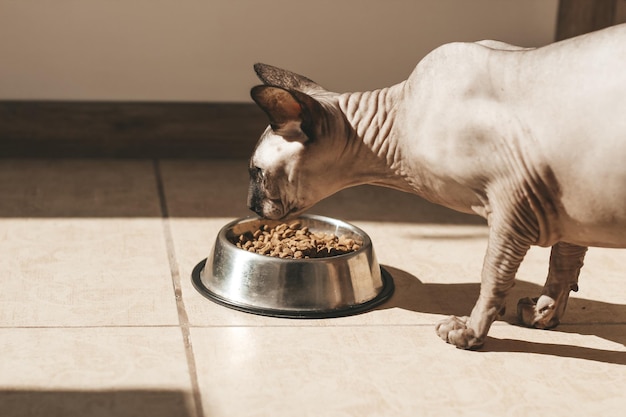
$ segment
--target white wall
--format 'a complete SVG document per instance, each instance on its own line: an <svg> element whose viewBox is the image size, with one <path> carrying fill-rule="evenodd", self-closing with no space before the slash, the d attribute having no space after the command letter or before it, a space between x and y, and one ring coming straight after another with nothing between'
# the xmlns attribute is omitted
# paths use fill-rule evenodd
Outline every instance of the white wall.
<svg viewBox="0 0 626 417"><path fill-rule="evenodd" d="M256 83L251 64L260 61L301 72L330 89L352 91L382 87L404 80L422 56L439 45L451 41L471 41L490 38L526 46L538 46L553 42L558 0L307 0L0 0L0 99L223 101L248 101L248 89Z"/></svg>

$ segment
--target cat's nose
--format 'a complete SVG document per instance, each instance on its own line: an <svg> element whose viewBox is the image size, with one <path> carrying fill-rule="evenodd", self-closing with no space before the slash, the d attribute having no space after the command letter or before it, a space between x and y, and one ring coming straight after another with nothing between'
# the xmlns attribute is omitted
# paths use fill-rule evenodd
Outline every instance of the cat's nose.
<svg viewBox="0 0 626 417"><path fill-rule="evenodd" d="M263 218L263 207L262 209L263 193L262 188L257 179L251 178L249 186L247 202L248 208Z"/></svg>
<svg viewBox="0 0 626 417"><path fill-rule="evenodd" d="M264 217L263 214L263 210L261 204L251 204L253 205L249 205L250 210L251 210L256 213L259 217Z"/></svg>

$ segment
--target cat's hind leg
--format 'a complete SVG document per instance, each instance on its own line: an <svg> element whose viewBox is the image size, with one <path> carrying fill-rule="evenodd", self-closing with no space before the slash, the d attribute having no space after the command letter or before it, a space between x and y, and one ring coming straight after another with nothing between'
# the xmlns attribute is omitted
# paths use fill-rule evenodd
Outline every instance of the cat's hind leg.
<svg viewBox="0 0 626 417"><path fill-rule="evenodd" d="M587 247L560 242L552 246L548 276L541 295L537 298L524 298L519 300L517 308L518 321L527 326L543 329L553 328L558 325L565 311L570 291L578 291L578 279L580 271L583 265L584 257L587 251Z"/></svg>

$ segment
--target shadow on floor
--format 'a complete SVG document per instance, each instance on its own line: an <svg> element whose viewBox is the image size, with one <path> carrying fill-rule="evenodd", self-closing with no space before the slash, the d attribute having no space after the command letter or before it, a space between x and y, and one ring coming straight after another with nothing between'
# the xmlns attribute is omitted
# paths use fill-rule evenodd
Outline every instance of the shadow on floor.
<svg viewBox="0 0 626 417"><path fill-rule="evenodd" d="M411 311L432 314L464 316L469 315L479 294L480 283L438 284L423 283L416 277L400 269L383 266L393 277L396 289L392 298L378 309L398 308ZM626 323L626 305L608 303L571 297L565 314L565 322L552 331L592 335L621 344L626 346L626 334L621 334L613 325ZM539 343L519 340L488 338L482 351L507 352L523 352L577 358L626 365L626 352L611 351L575 346ZM517 299L529 296L538 296L542 288L538 285L517 279L516 285L509 295L507 301L507 311L501 320L517 326L516 309ZM576 323L573 318L580 318L583 314L596 311L595 316L607 314L602 324L580 320Z"/></svg>
<svg viewBox="0 0 626 417"><path fill-rule="evenodd" d="M167 417L171 416L188 417L194 416L191 395L181 391L163 391L135 390L107 391L46 391L24 390L0 390L0 408L2 417L44 416L49 417L107 417L111 416L122 417Z"/></svg>
<svg viewBox="0 0 626 417"><path fill-rule="evenodd" d="M210 218L220 217L235 218L254 215L247 207L248 177L247 160L171 160L59 159L42 159L6 160L0 159L0 218L86 218L125 218L143 217ZM486 224L481 217L456 212L431 203L417 196L386 188L365 185L343 190L313 206L308 212L349 220L449 224Z"/></svg>

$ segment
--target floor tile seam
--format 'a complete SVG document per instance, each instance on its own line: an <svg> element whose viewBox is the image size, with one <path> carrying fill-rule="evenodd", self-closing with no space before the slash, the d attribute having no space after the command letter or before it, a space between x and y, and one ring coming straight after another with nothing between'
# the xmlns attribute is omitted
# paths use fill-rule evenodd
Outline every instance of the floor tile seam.
<svg viewBox="0 0 626 417"><path fill-rule="evenodd" d="M189 326L189 319L185 306L182 293L182 286L180 272L178 265L171 227L164 183L159 161L158 159L153 159L153 165L155 178L162 219L163 232L172 282L180 328L182 336L188 370L195 407L196 417L203 417L204 414L196 364Z"/></svg>
<svg viewBox="0 0 626 417"><path fill-rule="evenodd" d="M436 323L408 323L404 324L400 323L394 324L354 324L320 325L306 325L292 324L276 325L252 324L218 325L188 324L186 327L190 329L197 328L322 328L355 327L369 327L373 328L378 327L432 327ZM107 324L103 325L17 325L13 326L9 325L0 325L0 330L21 329L177 329L181 328L181 324ZM562 323L554 330L564 327L597 326L626 326L626 322L596 322L590 323L581 322L579 323ZM509 323L504 322L495 324L492 326L506 326L508 325L523 328L527 327Z"/></svg>
<svg viewBox="0 0 626 417"><path fill-rule="evenodd" d="M161 213L162 227L170 273L177 309L179 323L182 328L187 327L189 322L182 295L182 286L171 229L169 214L165 193L164 183L162 177L159 161L155 159L153 162L156 185Z"/></svg>
<svg viewBox="0 0 626 417"><path fill-rule="evenodd" d="M12 326L0 326L0 330L17 329L179 329L181 325L177 324L122 324L113 324L109 325L34 325Z"/></svg>
<svg viewBox="0 0 626 417"><path fill-rule="evenodd" d="M582 326L599 326L626 325L626 321L624 322L568 322L560 323L556 328L557 331L559 327L571 326L569 327Z"/></svg>
<svg viewBox="0 0 626 417"><path fill-rule="evenodd" d="M559 327L570 326L597 326L626 325L626 321L622 322L621 321L617 322L563 322L553 329L558 331ZM493 326L508 325L522 328L531 329L535 329L525 325L517 323L512 323L504 321L496 322L491 325ZM543 330L538 328L535 330Z"/></svg>
<svg viewBox="0 0 626 417"><path fill-rule="evenodd" d="M227 325L212 325L190 324L189 328L192 329L225 328L269 328L267 329L276 328L307 328L314 329L337 328L382 328L415 327L433 327L433 324L352 324L330 325L259 325L249 324Z"/></svg>
<svg viewBox="0 0 626 417"><path fill-rule="evenodd" d="M319 329L328 328L347 328L351 327L360 328L386 328L401 327L430 328L434 327L437 323L414 323L376 324L353 324L311 325L289 324L281 325L249 324L238 324L230 325L226 324L222 325L218 324L213 325L209 324L195 324L189 323L188 329L219 328L315 328ZM607 322L605 323L581 323L561 324L555 329L557 332L560 327L600 326L626 326L626 322ZM503 327L507 326L518 327L522 329L532 329L528 327L512 323L503 322L499 323L494 323L491 327Z"/></svg>

